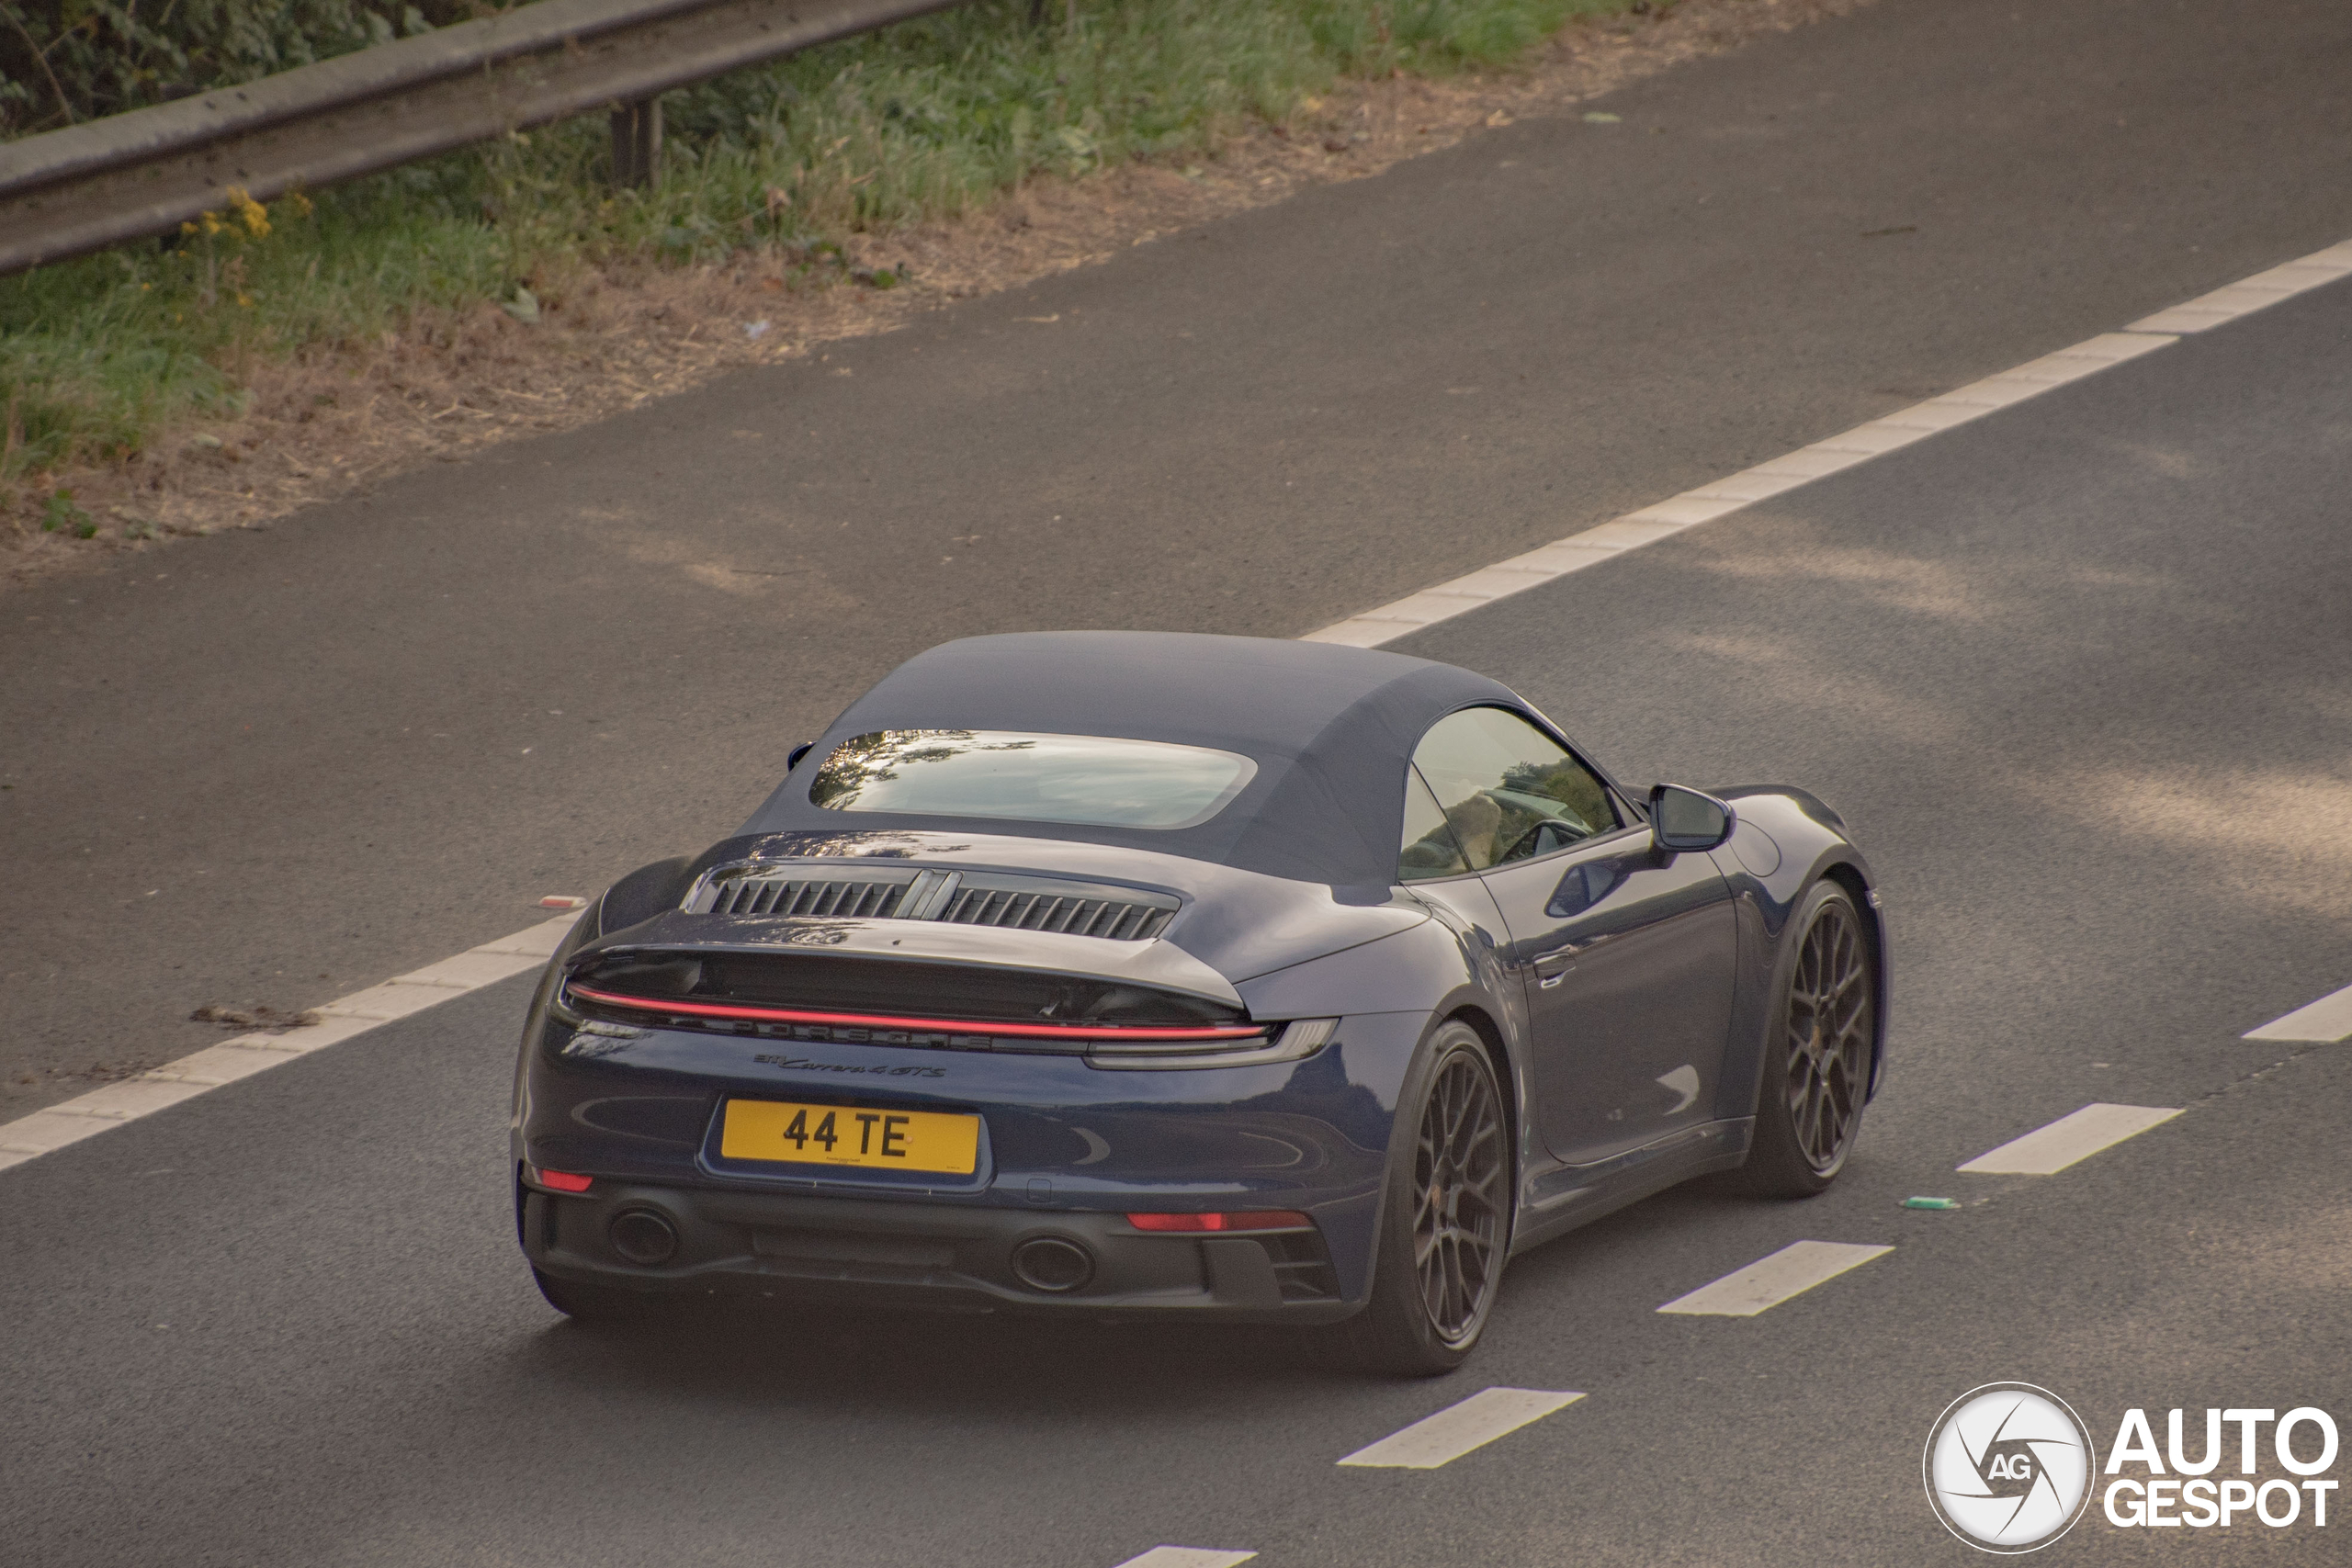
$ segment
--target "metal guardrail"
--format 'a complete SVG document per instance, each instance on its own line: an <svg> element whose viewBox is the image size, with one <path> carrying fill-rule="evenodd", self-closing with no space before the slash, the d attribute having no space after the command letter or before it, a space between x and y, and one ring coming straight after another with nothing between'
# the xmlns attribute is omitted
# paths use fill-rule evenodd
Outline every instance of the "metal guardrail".
<svg viewBox="0 0 2352 1568"><path fill-rule="evenodd" d="M957 0L541 0L503 15L456 26L178 101L0 144L0 275L73 256L130 239L167 232L208 209L221 209L232 186L263 201L297 187L313 189L548 121L601 108L615 110L616 174L625 179L649 176L659 149L658 93L950 6Z"/></svg>

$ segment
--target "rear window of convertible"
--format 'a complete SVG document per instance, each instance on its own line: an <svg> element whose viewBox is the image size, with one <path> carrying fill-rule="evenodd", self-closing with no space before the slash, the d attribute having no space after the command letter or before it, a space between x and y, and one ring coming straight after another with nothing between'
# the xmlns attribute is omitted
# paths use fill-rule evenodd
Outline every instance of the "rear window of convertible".
<svg viewBox="0 0 2352 1568"><path fill-rule="evenodd" d="M1122 828L1183 829L1209 820L1250 782L1257 765L1248 757L1218 750L1138 739L1057 734L944 729L913 729L871 732L842 741L821 763L809 788L809 799L818 807L845 811L989 818Z"/></svg>

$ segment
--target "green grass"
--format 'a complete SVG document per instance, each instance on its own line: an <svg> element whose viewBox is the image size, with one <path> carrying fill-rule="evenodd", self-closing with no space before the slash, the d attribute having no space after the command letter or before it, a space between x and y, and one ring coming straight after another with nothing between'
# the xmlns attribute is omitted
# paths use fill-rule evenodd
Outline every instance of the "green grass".
<svg viewBox="0 0 2352 1568"><path fill-rule="evenodd" d="M166 424L240 408L242 370L260 355L281 356L396 329L419 309L466 307L626 257L684 264L764 247L806 258L829 239L958 213L1036 174L1079 174L1126 160L1204 154L1250 118L1280 121L1340 79L1507 64L1575 17L1627 10L1626 0L1081 0L1069 26L1061 0L1048 0L1045 26L1030 26L1028 0L987 0L668 96L664 177L657 189L615 195L605 183L609 142L602 117L585 118L299 199L228 212L169 244L136 243L0 282L0 489L39 501L56 469L130 455Z"/></svg>

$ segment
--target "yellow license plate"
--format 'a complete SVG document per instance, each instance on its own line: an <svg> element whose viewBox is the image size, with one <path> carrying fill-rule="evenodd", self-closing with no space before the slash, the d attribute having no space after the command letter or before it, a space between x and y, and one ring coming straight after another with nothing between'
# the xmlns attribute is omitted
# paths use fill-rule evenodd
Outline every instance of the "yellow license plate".
<svg viewBox="0 0 2352 1568"><path fill-rule="evenodd" d="M845 1106L729 1100L725 1107L720 1152L725 1158L966 1174L976 1170L980 1118L976 1115L876 1110Z"/></svg>

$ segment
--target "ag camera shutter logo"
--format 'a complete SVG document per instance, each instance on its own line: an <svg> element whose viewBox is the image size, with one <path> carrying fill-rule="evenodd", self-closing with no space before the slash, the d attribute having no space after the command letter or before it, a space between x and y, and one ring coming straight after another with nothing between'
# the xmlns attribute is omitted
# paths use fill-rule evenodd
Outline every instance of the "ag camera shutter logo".
<svg viewBox="0 0 2352 1568"><path fill-rule="evenodd" d="M1956 1537L1979 1550L1999 1554L2020 1554L2041 1549L2060 1538L2082 1517L2089 1499L2098 1460L2086 1425L2062 1399L2036 1385L2004 1382L1973 1388L1949 1405L1932 1427L1922 1459L1924 1486L1938 1517Z"/></svg>

